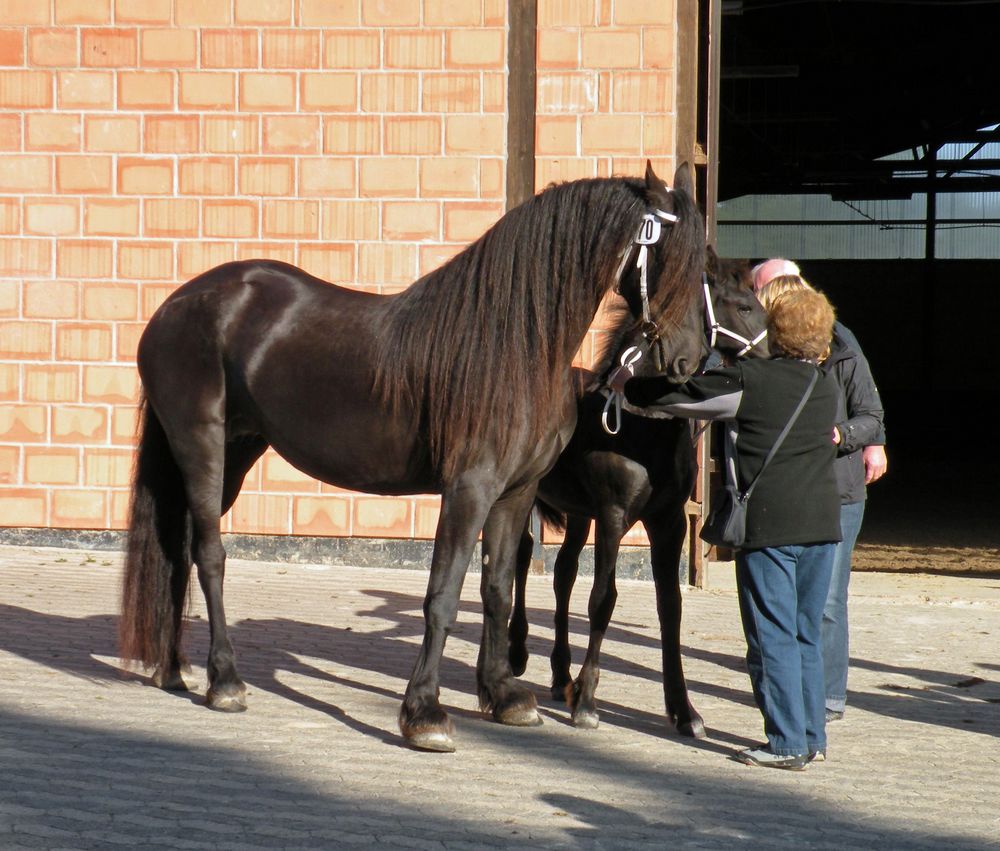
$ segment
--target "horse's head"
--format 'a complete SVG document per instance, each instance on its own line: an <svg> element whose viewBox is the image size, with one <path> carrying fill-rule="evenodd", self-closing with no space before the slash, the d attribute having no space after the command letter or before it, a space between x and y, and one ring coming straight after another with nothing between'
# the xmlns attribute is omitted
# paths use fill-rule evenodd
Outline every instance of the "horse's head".
<svg viewBox="0 0 1000 851"><path fill-rule="evenodd" d="M638 321L622 337L616 362L627 349L637 371L655 371L681 383L696 372L706 353L702 306L698 291L704 265L705 249L702 221L694 201L690 168L684 163L676 170L673 188L666 186L648 162L641 192L645 203L638 229L623 250L617 276L617 289Z"/></svg>
<svg viewBox="0 0 1000 851"><path fill-rule="evenodd" d="M706 322L709 335L709 346L716 349L727 360L740 357L770 357L766 338L767 326L767 313L754 294L751 270L747 260L719 258L710 245L706 251L705 285Z"/></svg>

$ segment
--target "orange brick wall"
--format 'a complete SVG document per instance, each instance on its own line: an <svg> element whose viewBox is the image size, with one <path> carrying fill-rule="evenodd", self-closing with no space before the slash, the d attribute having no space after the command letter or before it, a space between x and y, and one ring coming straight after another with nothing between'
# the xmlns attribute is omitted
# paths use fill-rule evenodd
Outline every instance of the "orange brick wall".
<svg viewBox="0 0 1000 851"><path fill-rule="evenodd" d="M271 257L289 261L325 279L382 293L399 290L480 235L504 211L507 0L0 0L0 526L122 529L125 522L138 384L133 353L144 323L173 287L208 268L234 258ZM584 176L640 172L646 157L672 174L674 10L671 0L539 0L536 185ZM306 478L271 452L255 467L223 528L240 533L432 537L437 515L435 497L385 498L341 491ZM580 353L587 361L593 340Z"/></svg>

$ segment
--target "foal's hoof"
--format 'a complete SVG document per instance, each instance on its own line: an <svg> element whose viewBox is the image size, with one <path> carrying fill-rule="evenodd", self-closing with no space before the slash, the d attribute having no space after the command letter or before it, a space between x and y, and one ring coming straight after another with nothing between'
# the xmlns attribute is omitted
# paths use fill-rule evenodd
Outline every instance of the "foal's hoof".
<svg viewBox="0 0 1000 851"><path fill-rule="evenodd" d="M577 709L572 716L572 722L577 729L584 729L588 730L597 729L599 725L599 714L595 711L591 710Z"/></svg>
<svg viewBox="0 0 1000 851"><path fill-rule="evenodd" d="M676 725L676 729L679 735L696 739L701 739L706 738L706 731L704 723L700 717L696 717L687 722L681 723Z"/></svg>
<svg viewBox="0 0 1000 851"><path fill-rule="evenodd" d="M415 749L434 752L450 753L455 751L455 745L451 736L447 732L430 730L416 733L406 736L407 743Z"/></svg>
<svg viewBox="0 0 1000 851"><path fill-rule="evenodd" d="M206 706L214 711L234 713L246 711L247 705L244 687L237 690L221 691L209 690L206 696Z"/></svg>

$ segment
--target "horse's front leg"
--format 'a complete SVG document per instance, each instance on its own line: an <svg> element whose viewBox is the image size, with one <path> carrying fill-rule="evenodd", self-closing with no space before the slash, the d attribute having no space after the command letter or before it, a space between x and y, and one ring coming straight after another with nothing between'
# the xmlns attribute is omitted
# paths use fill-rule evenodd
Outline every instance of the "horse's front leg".
<svg viewBox="0 0 1000 851"><path fill-rule="evenodd" d="M444 752L454 751L451 722L439 701L439 668L447 635L456 619L461 588L486 513L496 496L485 493L482 488L468 484L448 489L442 496L441 510L436 533L428 587L423 606L425 625L423 642L405 693L399 716L400 730L410 745L419 749Z"/></svg>
<svg viewBox="0 0 1000 851"><path fill-rule="evenodd" d="M650 518L645 523L650 543L651 566L655 585L658 616L660 625L664 692L667 715L677 731L682 735L697 738L706 736L703 719L690 702L681 658L680 635L682 604L679 583L679 561L687 526L682 507Z"/></svg>
<svg viewBox="0 0 1000 851"><path fill-rule="evenodd" d="M521 676L526 669L528 659L527 640L529 629L526 608L526 586L534 544L528 523L526 524L516 553L513 608L508 631L509 647L508 655L512 671L515 676Z"/></svg>
<svg viewBox="0 0 1000 851"><path fill-rule="evenodd" d="M481 590L484 612L483 630L477 667L478 692L482 709L491 712L497 722L516 726L533 726L541 723L534 694L528 689L515 681L509 659L508 632L515 561L522 542L522 535L535 494L537 484L532 484L504 497L490 511L483 529L483 554Z"/></svg>
<svg viewBox="0 0 1000 851"><path fill-rule="evenodd" d="M595 564L594 581L588 608L590 631L588 650L580 672L573 686L570 702L573 722L576 727L584 729L597 728L599 721L595 696L600 674L600 649L617 600L615 576L617 558L621 539L627 530L620 508L602 512L597 521L595 548Z"/></svg>

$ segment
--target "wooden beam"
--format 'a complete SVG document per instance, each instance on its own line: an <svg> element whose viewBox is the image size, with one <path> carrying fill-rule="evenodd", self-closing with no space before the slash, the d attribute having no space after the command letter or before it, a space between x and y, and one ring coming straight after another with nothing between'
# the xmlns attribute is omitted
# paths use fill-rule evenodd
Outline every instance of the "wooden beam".
<svg viewBox="0 0 1000 851"><path fill-rule="evenodd" d="M537 12L537 0L508 0L508 32L507 129L506 198L505 208L509 210L534 195L535 167L536 48Z"/></svg>

